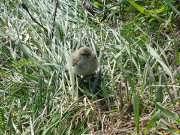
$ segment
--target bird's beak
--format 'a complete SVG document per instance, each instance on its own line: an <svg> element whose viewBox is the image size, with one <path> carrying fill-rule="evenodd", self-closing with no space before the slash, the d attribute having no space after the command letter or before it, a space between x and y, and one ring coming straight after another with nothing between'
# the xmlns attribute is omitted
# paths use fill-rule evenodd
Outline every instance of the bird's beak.
<svg viewBox="0 0 180 135"><path fill-rule="evenodd" d="M96 58L96 56L93 52L91 55L95 58Z"/></svg>

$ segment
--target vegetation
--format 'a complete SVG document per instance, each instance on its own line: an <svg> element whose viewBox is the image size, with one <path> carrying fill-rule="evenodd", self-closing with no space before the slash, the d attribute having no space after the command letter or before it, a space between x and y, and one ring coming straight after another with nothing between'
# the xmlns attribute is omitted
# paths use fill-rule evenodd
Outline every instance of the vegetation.
<svg viewBox="0 0 180 135"><path fill-rule="evenodd" d="M141 0L100 0L86 1L91 5L93 12L80 0L58 0L58 5L56 0L1 0L0 3L0 134L6 135L17 134L47 135L66 134L122 134L171 134L175 135L180 133L180 58L179 54L180 50L180 5L179 0L153 0L149 1ZM82 80L79 76L75 76L72 71L70 57L70 53L84 46L89 46L97 55L99 62L99 68L96 75L87 77Z"/></svg>

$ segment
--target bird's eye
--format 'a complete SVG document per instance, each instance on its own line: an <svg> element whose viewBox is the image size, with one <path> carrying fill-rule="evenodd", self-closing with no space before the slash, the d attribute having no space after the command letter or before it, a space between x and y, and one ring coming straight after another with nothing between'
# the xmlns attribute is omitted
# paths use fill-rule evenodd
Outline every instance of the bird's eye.
<svg viewBox="0 0 180 135"><path fill-rule="evenodd" d="M84 57L88 57L90 55L86 53L82 53L80 54Z"/></svg>
<svg viewBox="0 0 180 135"><path fill-rule="evenodd" d="M90 55L90 53L86 52L80 52L80 54L85 55Z"/></svg>

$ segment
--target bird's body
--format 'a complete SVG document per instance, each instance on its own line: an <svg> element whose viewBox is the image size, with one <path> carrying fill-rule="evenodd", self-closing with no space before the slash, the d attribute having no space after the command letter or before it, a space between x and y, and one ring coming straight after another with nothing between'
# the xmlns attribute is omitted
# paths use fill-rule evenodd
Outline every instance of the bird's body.
<svg viewBox="0 0 180 135"><path fill-rule="evenodd" d="M78 75L82 75L85 76L89 75L93 73L97 70L98 66L98 62L96 56L90 49L91 48L86 47L82 47L84 48L81 48L77 51L72 53L71 56L72 62L73 72Z"/></svg>

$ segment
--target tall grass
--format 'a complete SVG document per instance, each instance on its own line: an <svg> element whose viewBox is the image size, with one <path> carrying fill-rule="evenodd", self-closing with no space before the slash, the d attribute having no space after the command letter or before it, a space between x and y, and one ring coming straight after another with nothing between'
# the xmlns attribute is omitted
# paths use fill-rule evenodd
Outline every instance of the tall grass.
<svg viewBox="0 0 180 135"><path fill-rule="evenodd" d="M130 0L119 3L116 1L107 1L90 3L98 13L93 16L81 6L81 1L75 0L69 1L59 0L55 24L55 29L53 38L52 39L53 20L56 1L25 0L27 1L15 0L17 1L0 1L0 8L0 69L0 134L7 134L98 134L135 134L149 134L158 131L170 132L175 134L179 132L180 121L179 106L179 88L180 83L179 64L179 43L177 26L175 22L179 15L179 4L175 5L178 1L171 2L167 0L150 3L145 1L136 1ZM81 86L80 77L74 75L71 66L70 53L78 49L83 46L89 46L97 55L99 62L99 68L95 79L85 78ZM33 16L44 28L40 26L31 19L29 15L20 5L24 2ZM123 100L124 107L120 106L121 97ZM125 125L127 130L122 130Z"/></svg>

